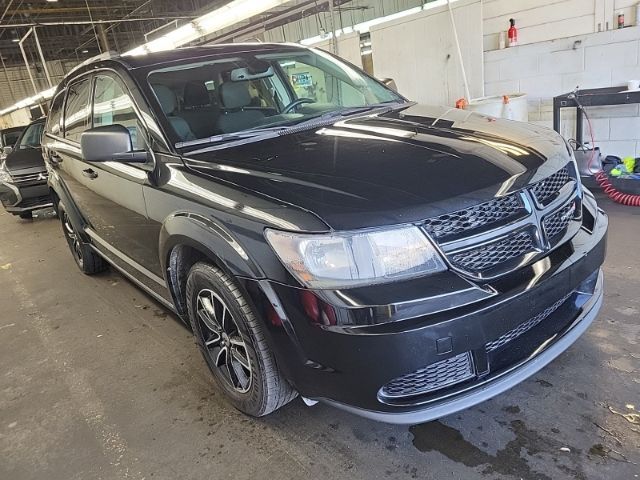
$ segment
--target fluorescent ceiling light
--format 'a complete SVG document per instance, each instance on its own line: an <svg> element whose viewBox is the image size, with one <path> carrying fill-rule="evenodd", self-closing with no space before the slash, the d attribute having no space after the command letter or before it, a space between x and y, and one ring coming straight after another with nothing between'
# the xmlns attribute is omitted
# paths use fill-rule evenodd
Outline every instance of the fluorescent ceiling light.
<svg viewBox="0 0 640 480"><path fill-rule="evenodd" d="M355 31L359 33L367 33L373 26L401 18L424 11L443 6L447 4L447 0L437 0L432 2L382 17L377 18L351 26L340 29L335 31L335 36L338 37L342 34L347 34ZM299 43L306 46L317 44L333 36L332 32L330 32L301 40ZM452 3L458 0L451 0Z"/></svg>
<svg viewBox="0 0 640 480"><path fill-rule="evenodd" d="M122 54L134 56L155 52L171 50L187 44L206 35L213 33L265 12L291 0L235 0L196 19L192 22L143 45Z"/></svg>
<svg viewBox="0 0 640 480"><path fill-rule="evenodd" d="M122 55L138 56L153 52L171 50L187 44L206 35L228 27L262 13L280 5L287 3L292 0L235 0L198 18L192 22L182 26L154 40L126 52ZM0 111L0 116L36 103L41 100L51 98L55 92L56 87L22 100L12 106ZM13 42L19 42L20 38L14 38Z"/></svg>

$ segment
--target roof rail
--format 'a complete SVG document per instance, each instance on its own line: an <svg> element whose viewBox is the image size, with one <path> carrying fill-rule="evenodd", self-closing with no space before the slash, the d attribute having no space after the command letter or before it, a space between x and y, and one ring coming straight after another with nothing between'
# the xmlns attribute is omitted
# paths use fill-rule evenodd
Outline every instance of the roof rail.
<svg viewBox="0 0 640 480"><path fill-rule="evenodd" d="M82 62L78 65L72 68L69 72L70 74L85 66L100 60L106 60L118 57L121 55L115 51L108 51L92 57Z"/></svg>

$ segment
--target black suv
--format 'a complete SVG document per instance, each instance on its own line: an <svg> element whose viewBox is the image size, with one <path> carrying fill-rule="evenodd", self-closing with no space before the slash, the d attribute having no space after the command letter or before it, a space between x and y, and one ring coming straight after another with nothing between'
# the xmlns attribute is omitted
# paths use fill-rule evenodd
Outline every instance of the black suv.
<svg viewBox="0 0 640 480"><path fill-rule="evenodd" d="M353 66L319 50L283 44L232 44L95 60L68 74L52 100L43 146L64 231L76 263L87 275L102 270L109 263L189 323L215 380L237 408L251 415L266 415L300 394L308 404L319 400L371 418L396 423L427 421L473 405L506 390L539 370L571 345L590 325L602 303L607 218L579 180L572 151L552 130L463 111L413 104Z"/></svg>
<svg viewBox="0 0 640 480"><path fill-rule="evenodd" d="M41 147L41 142L45 119L41 118L28 125L22 132L12 148L8 146L4 149L4 158L0 160L0 200L6 211L25 219L31 218L33 211L52 206L52 202L47 184L47 171L43 159Z"/></svg>

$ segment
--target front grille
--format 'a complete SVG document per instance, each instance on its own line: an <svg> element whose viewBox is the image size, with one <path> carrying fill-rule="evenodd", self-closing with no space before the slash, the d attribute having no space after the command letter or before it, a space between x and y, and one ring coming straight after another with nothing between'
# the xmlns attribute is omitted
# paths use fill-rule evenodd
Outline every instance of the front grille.
<svg viewBox="0 0 640 480"><path fill-rule="evenodd" d="M545 206L552 202L558 196L560 191L571 179L568 169L566 166L554 174L541 181L536 183L531 189L532 192L539 204Z"/></svg>
<svg viewBox="0 0 640 480"><path fill-rule="evenodd" d="M543 225L546 235L549 240L553 239L557 235L565 230L573 218L576 207L573 201L543 219Z"/></svg>
<svg viewBox="0 0 640 480"><path fill-rule="evenodd" d="M484 227L496 226L503 223L509 219L517 217L519 213L525 212L524 208L520 199L519 194L515 193L504 197L497 198L487 202L451 213L438 216L427 220L424 225L425 230L435 239L439 241L445 241L460 234L469 232Z"/></svg>
<svg viewBox="0 0 640 480"><path fill-rule="evenodd" d="M380 391L380 398L397 399L411 397L428 393L471 379L475 376L473 364L469 351L455 356L432 364L408 374L404 375L393 380L382 387Z"/></svg>
<svg viewBox="0 0 640 480"><path fill-rule="evenodd" d="M528 320L520 324L513 329L502 335L496 340L486 343L485 348L488 353L498 349L504 346L508 343L527 332L543 321L557 310L573 294L570 293L552 305Z"/></svg>
<svg viewBox="0 0 640 480"><path fill-rule="evenodd" d="M45 183L48 176L46 171L41 172L26 174L21 174L17 175L15 174L11 174L14 184L39 183Z"/></svg>
<svg viewBox="0 0 640 480"><path fill-rule="evenodd" d="M522 231L515 235L503 239L480 247L456 253L450 256L450 260L453 265L468 272L477 273L497 266L512 259L523 256L525 254L536 250L535 244L531 234L527 231Z"/></svg>
<svg viewBox="0 0 640 480"><path fill-rule="evenodd" d="M569 163L555 173L541 181L503 197L495 198L487 202L425 220L422 228L439 246L452 266L472 276L488 278L505 274L517 267L535 259L537 255L554 246L575 216L571 210L579 207L576 197L577 192ZM544 237L548 242L540 242Z"/></svg>

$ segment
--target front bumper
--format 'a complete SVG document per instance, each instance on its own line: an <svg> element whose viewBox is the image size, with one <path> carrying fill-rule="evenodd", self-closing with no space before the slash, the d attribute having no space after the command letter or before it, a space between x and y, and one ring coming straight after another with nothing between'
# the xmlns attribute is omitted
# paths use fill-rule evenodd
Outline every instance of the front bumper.
<svg viewBox="0 0 640 480"><path fill-rule="evenodd" d="M570 346L588 327L598 313L602 302L603 282L600 270L606 251L607 218L590 197L585 202L593 217L593 223L584 225L573 238L536 262L493 281L473 284L473 288L463 288L473 283L453 273L400 284L349 292L315 293L326 302L318 304L321 311L328 306L337 322L321 325L311 320L309 309L304 307L305 290L267 281L256 282L248 288L256 306L268 321L271 342L279 365L287 378L302 396L325 402L369 418L394 423L413 423L435 419L472 406L504 391L537 372ZM384 386L397 379L442 361L469 355L473 369L472 376L429 392L400 398L388 398L381 394ZM549 311L542 321L531 323L531 319ZM530 329L522 329L524 324L533 325ZM448 290L455 291L454 295L443 294Z"/></svg>
<svg viewBox="0 0 640 480"><path fill-rule="evenodd" d="M399 412L386 412L363 409L327 399L322 400L341 409L375 420L396 424L413 424L431 421L471 407L502 393L530 377L543 368L571 346L588 328L599 313L603 299L603 273L599 270L597 287L590 299L582 308L582 312L578 316L564 331L550 338L537 349L527 358L509 369L490 378L475 387L439 401L435 401L411 411Z"/></svg>
<svg viewBox="0 0 640 480"><path fill-rule="evenodd" d="M47 183L43 183L20 186L9 183L4 183L0 182L0 201L8 213L18 214L52 206L53 205Z"/></svg>

